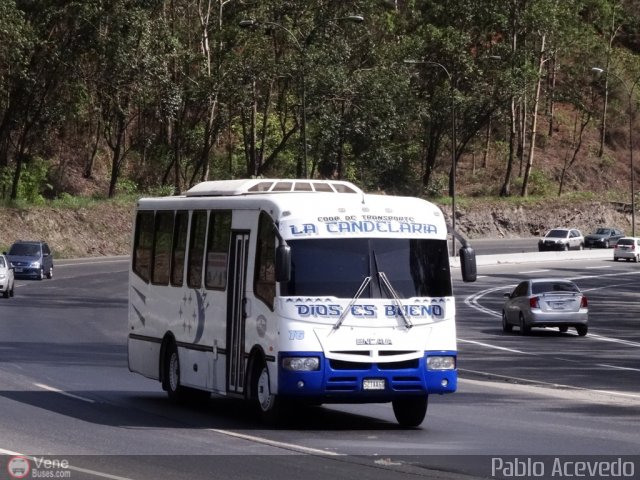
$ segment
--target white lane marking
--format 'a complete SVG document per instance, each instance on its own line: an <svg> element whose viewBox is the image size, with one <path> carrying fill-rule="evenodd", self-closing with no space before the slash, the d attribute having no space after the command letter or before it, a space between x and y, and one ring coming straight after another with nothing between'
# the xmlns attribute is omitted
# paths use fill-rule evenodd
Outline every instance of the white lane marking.
<svg viewBox="0 0 640 480"><path fill-rule="evenodd" d="M539 273L549 272L551 270L547 269L541 269L539 270L522 271L518 273L520 274L524 274Z"/></svg>
<svg viewBox="0 0 640 480"><path fill-rule="evenodd" d="M635 400L640 399L640 395L626 392L595 389L587 388L555 383L532 380L523 378L513 377L470 370L459 370L497 378L509 380L514 380L526 383L524 384L507 386L502 384L495 384L500 388L509 388L510 386L516 388L527 388L527 383L534 386L537 385L549 387L556 389L560 388L575 391L583 392L591 394L602 394L627 400ZM474 384L480 383L478 381L470 379L463 379L459 378L458 382ZM538 392L552 395L555 393L561 396L559 391L555 390Z"/></svg>
<svg viewBox="0 0 640 480"><path fill-rule="evenodd" d="M95 403L95 401L91 399L72 394L58 389L47 385L38 383L32 384L42 389L56 393L75 399L83 401L89 403Z"/></svg>
<svg viewBox="0 0 640 480"><path fill-rule="evenodd" d="M206 429L216 433L246 440L271 446L303 453L331 456L342 456L343 454L303 446L299 445L276 441L265 438L240 433L227 430L217 429Z"/></svg>
<svg viewBox="0 0 640 480"><path fill-rule="evenodd" d="M602 336L597 334L589 333L588 337L599 340L609 342L618 343L624 345L635 347L640 347L640 343L627 340L620 339L609 337Z"/></svg>
<svg viewBox="0 0 640 480"><path fill-rule="evenodd" d="M505 351L522 354L526 355L530 355L537 356L537 354L514 349L507 348L476 341L469 340L463 339L458 338L457 341L465 343L469 343L481 346L498 350Z"/></svg>
<svg viewBox="0 0 640 480"><path fill-rule="evenodd" d="M597 366L615 369L618 370L629 371L640 372L640 369L635 368L618 366L606 364L597 364Z"/></svg>
<svg viewBox="0 0 640 480"><path fill-rule="evenodd" d="M84 468L78 467L72 465L68 465L65 469L88 474L93 476L115 480L133 480L127 477L118 476L102 472ZM15 456L19 456L24 457L35 462L40 460L44 457L39 457L27 455L12 451L0 448L0 454Z"/></svg>
<svg viewBox="0 0 640 480"><path fill-rule="evenodd" d="M585 269L605 269L610 268L612 267L607 265L605 266L597 266L585 267Z"/></svg>

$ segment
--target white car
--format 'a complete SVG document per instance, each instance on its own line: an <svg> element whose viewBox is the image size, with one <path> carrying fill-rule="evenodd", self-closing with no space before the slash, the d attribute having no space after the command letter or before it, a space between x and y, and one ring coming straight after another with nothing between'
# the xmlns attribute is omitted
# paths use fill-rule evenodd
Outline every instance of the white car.
<svg viewBox="0 0 640 480"><path fill-rule="evenodd" d="M13 297L14 295L14 270L9 263L5 255L0 255L0 292L4 298Z"/></svg>
<svg viewBox="0 0 640 480"><path fill-rule="evenodd" d="M635 237L624 237L619 239L614 249L613 259L616 261L619 259L625 259L628 261L633 260L636 262L640 262L640 239Z"/></svg>

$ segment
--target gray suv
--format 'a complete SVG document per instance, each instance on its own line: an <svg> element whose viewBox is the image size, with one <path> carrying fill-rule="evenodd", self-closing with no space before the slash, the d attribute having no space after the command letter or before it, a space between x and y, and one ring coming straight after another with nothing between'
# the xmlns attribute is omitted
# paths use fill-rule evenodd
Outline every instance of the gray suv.
<svg viewBox="0 0 640 480"><path fill-rule="evenodd" d="M53 255L47 243L42 241L25 241L19 240L14 243L6 254L8 260L14 269L15 277L30 277L40 279L53 277Z"/></svg>

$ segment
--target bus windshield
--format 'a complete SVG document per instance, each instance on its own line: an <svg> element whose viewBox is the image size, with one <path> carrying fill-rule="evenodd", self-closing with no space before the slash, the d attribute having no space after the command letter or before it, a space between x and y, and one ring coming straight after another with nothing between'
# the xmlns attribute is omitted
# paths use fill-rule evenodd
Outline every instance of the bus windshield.
<svg viewBox="0 0 640 480"><path fill-rule="evenodd" d="M292 253L292 272L290 282L281 285L281 295L286 296L302 295L307 296L332 296L340 298L352 298L368 276L372 279L359 298L390 298L390 293L380 278L382 273L387 277L392 287L400 298L421 297L443 297L452 295L451 281L446 240L372 238L346 239L336 239L292 240L288 242Z"/></svg>

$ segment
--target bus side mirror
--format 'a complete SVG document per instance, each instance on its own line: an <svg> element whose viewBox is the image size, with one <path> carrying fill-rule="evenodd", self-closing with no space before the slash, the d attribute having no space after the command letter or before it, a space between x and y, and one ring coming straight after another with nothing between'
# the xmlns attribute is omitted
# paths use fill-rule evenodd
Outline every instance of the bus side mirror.
<svg viewBox="0 0 640 480"><path fill-rule="evenodd" d="M284 283L289 282L291 277L291 251L289 246L285 244L280 244L276 250L276 281Z"/></svg>
<svg viewBox="0 0 640 480"><path fill-rule="evenodd" d="M476 257L475 252L473 248L469 246L463 246L459 251L460 263L462 275L463 282L475 282L477 278L477 272Z"/></svg>

